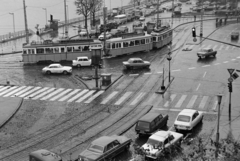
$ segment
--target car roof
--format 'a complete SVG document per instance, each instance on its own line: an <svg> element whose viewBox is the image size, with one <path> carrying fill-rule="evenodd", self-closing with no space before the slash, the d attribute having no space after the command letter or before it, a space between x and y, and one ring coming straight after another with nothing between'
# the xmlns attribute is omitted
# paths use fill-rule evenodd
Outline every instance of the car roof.
<svg viewBox="0 0 240 161"><path fill-rule="evenodd" d="M53 63L55 64L51 64L48 66L57 66L62 64L57 63Z"/></svg>
<svg viewBox="0 0 240 161"><path fill-rule="evenodd" d="M198 110L190 109L184 109L178 114L181 115L179 114L184 115L191 116Z"/></svg>
<svg viewBox="0 0 240 161"><path fill-rule="evenodd" d="M79 59L80 58L87 58L88 60L88 57L84 56L80 57L76 57Z"/></svg>
<svg viewBox="0 0 240 161"><path fill-rule="evenodd" d="M103 136L93 141L92 144L102 146L103 147L107 145L113 141L117 139L109 136Z"/></svg>
<svg viewBox="0 0 240 161"><path fill-rule="evenodd" d="M154 112L155 113L151 112L153 113L148 113L139 119L139 121L151 122L153 120L158 116L161 114L157 113Z"/></svg>
<svg viewBox="0 0 240 161"><path fill-rule="evenodd" d="M155 140L162 141L163 142L168 136L169 135L172 133L169 131L165 131L159 130L161 131L157 131L157 132L150 136L150 138Z"/></svg>
<svg viewBox="0 0 240 161"><path fill-rule="evenodd" d="M209 50L213 48L211 48L201 48L204 50Z"/></svg>
<svg viewBox="0 0 240 161"><path fill-rule="evenodd" d="M131 58L128 60L143 60L140 58Z"/></svg>

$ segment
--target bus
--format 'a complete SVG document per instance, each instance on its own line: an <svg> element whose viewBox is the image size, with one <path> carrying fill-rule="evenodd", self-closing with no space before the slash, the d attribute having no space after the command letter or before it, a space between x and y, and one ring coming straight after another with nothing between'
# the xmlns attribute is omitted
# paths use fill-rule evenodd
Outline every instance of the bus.
<svg viewBox="0 0 240 161"><path fill-rule="evenodd" d="M54 153L44 149L41 149L30 153L29 156L29 161L62 161L62 158L58 155Z"/></svg>
<svg viewBox="0 0 240 161"><path fill-rule="evenodd" d="M30 63L49 62L71 61L81 56L86 56L90 58L91 58L92 55L91 50L92 47L103 47L102 43L98 40L88 39L68 39L64 40L59 40L55 42L54 42L50 40L40 41L42 42L34 41L32 42L23 46L23 54L22 52L23 62L26 64Z"/></svg>
<svg viewBox="0 0 240 161"><path fill-rule="evenodd" d="M110 39L106 41L106 51L105 55L107 56L114 57L119 56L124 54L128 54L141 51L148 51L152 50L153 45L152 40L152 36L147 34L141 33L143 34L133 34L129 36L128 35L117 38Z"/></svg>
<svg viewBox="0 0 240 161"><path fill-rule="evenodd" d="M115 20L118 24L119 25L127 23L127 16L124 14L120 14L122 15L118 15L114 17L114 22Z"/></svg>

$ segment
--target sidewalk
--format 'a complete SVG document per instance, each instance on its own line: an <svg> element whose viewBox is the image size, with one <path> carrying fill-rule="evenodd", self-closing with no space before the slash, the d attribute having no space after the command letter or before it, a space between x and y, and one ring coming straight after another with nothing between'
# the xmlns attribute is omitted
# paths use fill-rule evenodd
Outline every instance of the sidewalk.
<svg viewBox="0 0 240 161"><path fill-rule="evenodd" d="M21 107L23 100L24 99L16 97L12 98L10 97L6 98L0 97L0 112L1 110L0 115L0 128L4 126L12 117L19 109Z"/></svg>

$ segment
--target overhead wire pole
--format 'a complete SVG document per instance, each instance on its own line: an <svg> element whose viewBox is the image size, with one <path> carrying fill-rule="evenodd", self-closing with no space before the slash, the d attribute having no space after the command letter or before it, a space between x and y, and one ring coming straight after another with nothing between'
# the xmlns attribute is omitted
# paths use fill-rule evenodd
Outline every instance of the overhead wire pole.
<svg viewBox="0 0 240 161"><path fill-rule="evenodd" d="M203 0L201 0L201 21L200 32L200 36L202 39L203 33ZM201 40L200 41L201 43Z"/></svg>
<svg viewBox="0 0 240 161"><path fill-rule="evenodd" d="M26 11L25 0L23 0L24 16L25 23L25 27L26 41L27 45L29 42L29 33L27 23L27 18Z"/></svg>
<svg viewBox="0 0 240 161"><path fill-rule="evenodd" d="M161 0L157 0L157 29L159 26L159 4L160 6L159 1Z"/></svg>
<svg viewBox="0 0 240 161"><path fill-rule="evenodd" d="M66 4L66 0L64 0L64 4L65 18L65 37L68 37L68 30L67 17Z"/></svg>
<svg viewBox="0 0 240 161"><path fill-rule="evenodd" d="M103 49L105 57L106 55L106 21L107 7L105 5L105 0L104 1L103 13L103 17L104 29L104 44Z"/></svg>
<svg viewBox="0 0 240 161"><path fill-rule="evenodd" d="M172 19L171 26L173 29L173 23L174 11L174 0L172 0Z"/></svg>
<svg viewBox="0 0 240 161"><path fill-rule="evenodd" d="M47 9L45 8L41 8L44 10L45 10L46 22L46 26L47 24Z"/></svg>
<svg viewBox="0 0 240 161"><path fill-rule="evenodd" d="M11 14L13 17L13 37L15 37L15 22L14 13L8 13ZM14 39L14 47L16 50L16 41Z"/></svg>

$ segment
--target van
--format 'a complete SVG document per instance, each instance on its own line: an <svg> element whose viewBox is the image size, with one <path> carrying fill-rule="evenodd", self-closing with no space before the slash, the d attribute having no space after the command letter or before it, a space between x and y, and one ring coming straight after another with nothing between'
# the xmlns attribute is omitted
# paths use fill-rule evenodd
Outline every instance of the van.
<svg viewBox="0 0 240 161"><path fill-rule="evenodd" d="M169 115L163 115L160 113L155 111L153 112L148 113L139 119L136 124L135 129L136 132L139 136L144 135L150 135L156 131L162 128L167 126L168 116Z"/></svg>
<svg viewBox="0 0 240 161"><path fill-rule="evenodd" d="M114 17L114 21L117 22L118 25L123 24L125 24L127 21L127 16L124 14L120 15L118 15Z"/></svg>

